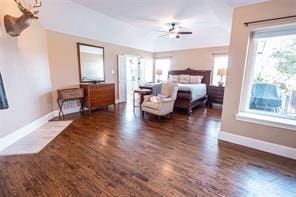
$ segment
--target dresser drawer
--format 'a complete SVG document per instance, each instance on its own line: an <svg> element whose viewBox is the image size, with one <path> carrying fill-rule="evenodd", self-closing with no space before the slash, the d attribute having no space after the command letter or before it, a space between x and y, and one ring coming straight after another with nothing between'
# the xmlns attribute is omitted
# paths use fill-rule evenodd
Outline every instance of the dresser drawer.
<svg viewBox="0 0 296 197"><path fill-rule="evenodd" d="M93 93L97 94L102 93L114 92L114 87L112 86L104 86L100 87L93 87L90 89L90 93Z"/></svg>

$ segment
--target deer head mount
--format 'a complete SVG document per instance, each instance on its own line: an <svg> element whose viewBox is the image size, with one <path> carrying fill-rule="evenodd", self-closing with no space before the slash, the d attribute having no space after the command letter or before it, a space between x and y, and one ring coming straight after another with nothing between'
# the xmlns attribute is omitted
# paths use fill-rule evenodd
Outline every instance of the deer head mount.
<svg viewBox="0 0 296 197"><path fill-rule="evenodd" d="M22 16L18 17L14 17L9 15L5 15L4 18L4 22L6 30L6 32L10 35L14 37L18 36L28 27L29 27L32 21L33 20L38 19L38 16L37 16L39 12L37 9L37 8L41 7L41 1L39 0L35 0L35 5L30 5L29 8L24 7L20 1L21 0L15 0L20 11L23 13Z"/></svg>

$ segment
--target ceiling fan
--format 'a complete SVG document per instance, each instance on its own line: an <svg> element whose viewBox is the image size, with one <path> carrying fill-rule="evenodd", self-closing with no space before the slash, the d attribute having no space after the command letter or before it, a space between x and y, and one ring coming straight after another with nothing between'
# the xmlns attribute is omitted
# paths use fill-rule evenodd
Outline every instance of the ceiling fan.
<svg viewBox="0 0 296 197"><path fill-rule="evenodd" d="M173 39L173 38L178 39L180 38L180 35L189 35L193 33L189 31L180 31L181 27L182 28L181 26L177 26L176 23L171 23L170 26L171 26L169 30L167 31L165 31L167 33L158 37L161 37L168 36ZM164 32L164 31L160 31L160 32Z"/></svg>

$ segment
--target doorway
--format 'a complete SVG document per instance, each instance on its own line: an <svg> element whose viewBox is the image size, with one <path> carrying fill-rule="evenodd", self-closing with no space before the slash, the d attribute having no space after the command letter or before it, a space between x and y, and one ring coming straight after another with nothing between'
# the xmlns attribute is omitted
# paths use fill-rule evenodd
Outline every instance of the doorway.
<svg viewBox="0 0 296 197"><path fill-rule="evenodd" d="M133 102L133 94L134 90L139 88L139 86L148 82L152 82L153 80L153 61L139 56L129 55L119 55L118 58L118 69L119 97L119 101L120 103L125 102L130 106L132 106Z"/></svg>

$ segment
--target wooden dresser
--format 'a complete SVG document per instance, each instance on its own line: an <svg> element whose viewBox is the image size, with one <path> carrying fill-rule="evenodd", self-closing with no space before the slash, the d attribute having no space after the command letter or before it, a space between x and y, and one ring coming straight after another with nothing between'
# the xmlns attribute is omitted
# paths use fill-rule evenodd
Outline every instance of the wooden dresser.
<svg viewBox="0 0 296 197"><path fill-rule="evenodd" d="M80 84L80 87L84 89L85 101L86 106L90 112L95 109L106 107L109 105L114 105L115 108L115 84L111 83L107 83L95 84L87 83L85 84Z"/></svg>

